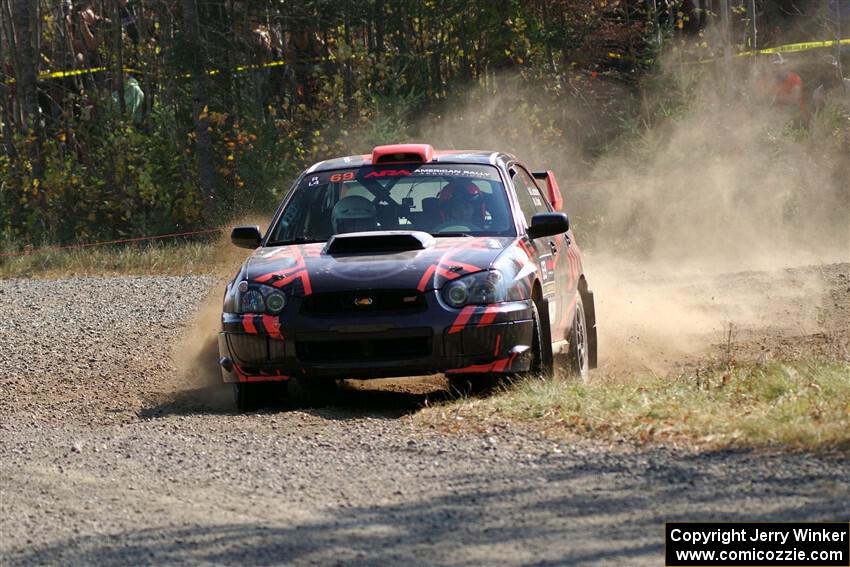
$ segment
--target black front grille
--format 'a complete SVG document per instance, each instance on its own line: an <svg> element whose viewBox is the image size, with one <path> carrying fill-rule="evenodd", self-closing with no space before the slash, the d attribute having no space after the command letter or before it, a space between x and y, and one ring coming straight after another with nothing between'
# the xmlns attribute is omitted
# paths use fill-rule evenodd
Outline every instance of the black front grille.
<svg viewBox="0 0 850 567"><path fill-rule="evenodd" d="M367 339L350 339L319 341L299 340L296 344L297 357L304 362L347 362L373 360L388 360L426 357L431 354L432 342L431 337L420 336L414 337Z"/></svg>
<svg viewBox="0 0 850 567"><path fill-rule="evenodd" d="M303 313L309 315L331 315L406 312L424 311L425 307L425 299L423 294L416 290L369 290L367 291L350 291L344 292L311 294L305 298L302 309Z"/></svg>

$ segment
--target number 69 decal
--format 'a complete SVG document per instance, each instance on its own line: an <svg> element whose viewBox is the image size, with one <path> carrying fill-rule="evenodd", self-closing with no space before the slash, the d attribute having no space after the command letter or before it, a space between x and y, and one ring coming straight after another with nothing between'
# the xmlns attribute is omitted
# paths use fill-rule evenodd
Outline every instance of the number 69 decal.
<svg viewBox="0 0 850 567"><path fill-rule="evenodd" d="M345 173L340 173L334 174L330 177L330 181L333 182L346 181L354 179L354 172L347 172Z"/></svg>

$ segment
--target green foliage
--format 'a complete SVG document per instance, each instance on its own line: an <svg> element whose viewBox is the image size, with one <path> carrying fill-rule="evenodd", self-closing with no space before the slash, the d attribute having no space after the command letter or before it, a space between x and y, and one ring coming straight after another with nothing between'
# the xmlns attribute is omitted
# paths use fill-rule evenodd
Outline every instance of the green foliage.
<svg viewBox="0 0 850 567"><path fill-rule="evenodd" d="M46 175L41 179L32 177L32 163L25 159L0 161L0 180L4 215L0 216L0 233L5 239L27 242L63 242L71 240L90 240L159 232L197 225L199 218L198 196L190 175L194 165L184 140L178 139L174 113L155 106L142 132L124 121L87 121L81 118L74 126L54 134L41 146ZM18 155L29 155L31 139L20 139L16 142Z"/></svg>
<svg viewBox="0 0 850 567"><path fill-rule="evenodd" d="M660 124L677 122L699 102L690 73L667 73L660 53L673 44L679 60L713 55L704 37L689 47L676 34L686 15L664 24L647 4L582 0L530 3L514 0L504 3L431 0L420 2L355 1L340 5L326 1L259 0L243 3L238 14L233 3L135 3L139 38L132 40L117 26L97 28L99 45L82 66L98 63L106 70L65 80L47 79L39 86L58 108L42 108L43 116L24 126L4 117L5 153L0 159L0 241L63 242L149 234L209 225L245 212L270 209L306 163L334 155L368 151L373 144L424 138L434 132L422 125L452 114L469 87L478 87L468 103L481 113L466 122L477 135L470 147L498 147L559 164L559 176L569 180L587 172L587 163L637 139L641 143L628 159L639 165L657 152L664 138L654 133ZM63 40L61 3L46 9L41 28L41 70L71 69L80 56ZM133 121L119 115L114 83L118 66L139 69L133 100L145 104ZM201 119L208 122L213 166L201 158L207 139L195 140ZM579 209L576 217L587 226L598 219ZM461 137L445 137L438 143L460 148ZM183 7L195 5L197 19ZM644 76L644 95L636 87ZM262 66L281 59L286 65ZM782 136L805 135L796 129ZM645 74L656 67L665 72Z"/></svg>
<svg viewBox="0 0 850 567"><path fill-rule="evenodd" d="M141 41L115 36L114 28L98 28L96 51L86 62L98 61L111 70L69 81L58 120L37 125L39 134L18 135L11 143L16 149L0 159L0 241L60 243L162 233L205 225L250 211L270 209L306 163L340 153L366 152L374 145L416 137L418 117L440 102L452 103L449 94L507 68L525 69L549 89L574 72L563 62L595 57L584 39L600 32L606 15L590 0L575 0L546 7L511 1L507 5L451 0L418 3L354 2L342 7L321 0L309 2L264 2L248 3L237 19L232 6L197 3L197 16L157 5L136 13ZM109 76L117 65L139 68L135 101L146 101L146 113L120 118ZM60 40L62 13L48 9L42 31L43 60L68 62L75 57ZM536 102L521 107L548 144L562 131ZM214 172L200 169L196 119L208 122ZM289 66L233 72L238 65L262 63L283 58ZM198 117L193 102L198 82L205 84L204 109ZM204 191L215 196L211 206L206 205L199 184L203 172L213 185ZM124 47L121 56L113 50L117 42ZM214 70L201 77L199 69Z"/></svg>

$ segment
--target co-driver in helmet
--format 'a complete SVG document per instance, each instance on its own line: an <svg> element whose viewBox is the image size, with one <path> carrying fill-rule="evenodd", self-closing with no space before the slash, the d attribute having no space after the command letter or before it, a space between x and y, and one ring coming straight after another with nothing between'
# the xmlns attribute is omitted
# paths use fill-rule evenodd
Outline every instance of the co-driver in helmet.
<svg viewBox="0 0 850 567"><path fill-rule="evenodd" d="M477 185L470 181L452 181L443 188L438 195L440 211L443 221L435 230L445 230L455 228L462 230L482 231L484 226L486 209L484 197Z"/></svg>

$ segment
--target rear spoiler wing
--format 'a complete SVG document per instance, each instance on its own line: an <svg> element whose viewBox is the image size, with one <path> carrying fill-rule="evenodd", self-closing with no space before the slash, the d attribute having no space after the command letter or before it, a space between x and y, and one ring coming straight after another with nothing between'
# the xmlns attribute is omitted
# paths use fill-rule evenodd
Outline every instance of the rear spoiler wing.
<svg viewBox="0 0 850 567"><path fill-rule="evenodd" d="M554 173L550 170L533 172L532 175L536 180L545 180L547 185L549 201L555 211L561 211L563 207L563 199L556 179Z"/></svg>

